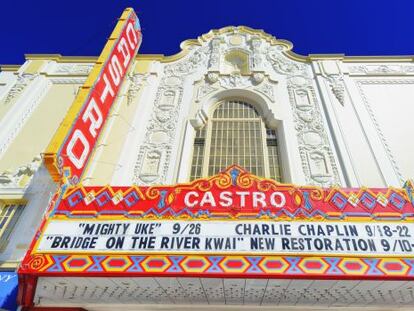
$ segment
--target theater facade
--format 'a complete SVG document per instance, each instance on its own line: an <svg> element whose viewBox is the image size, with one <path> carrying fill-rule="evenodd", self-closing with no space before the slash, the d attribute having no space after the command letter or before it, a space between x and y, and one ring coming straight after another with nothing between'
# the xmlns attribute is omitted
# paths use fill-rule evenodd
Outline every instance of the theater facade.
<svg viewBox="0 0 414 311"><path fill-rule="evenodd" d="M139 22L133 10L126 9L99 57L76 57L56 55L27 55L24 65L4 65L0 67L0 269L5 272L17 271L19 280L18 303L27 310L71 308L75 310L153 309L166 308L179 310L210 307L227 309L276 307L285 308L412 308L414 304L414 200L413 196L414 146L410 142L413 131L414 63L412 56L374 57L335 55L297 55L290 42L245 26L221 28L183 42L179 53L171 56L139 54L142 38Z"/></svg>

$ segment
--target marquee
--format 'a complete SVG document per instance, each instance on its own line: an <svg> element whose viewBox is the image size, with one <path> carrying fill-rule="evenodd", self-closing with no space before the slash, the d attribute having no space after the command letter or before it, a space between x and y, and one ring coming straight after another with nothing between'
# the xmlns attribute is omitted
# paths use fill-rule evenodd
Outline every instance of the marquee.
<svg viewBox="0 0 414 311"><path fill-rule="evenodd" d="M56 194L50 205L48 215L44 220L20 269L20 274L50 276L63 275L67 276L110 275L128 276L159 275L209 275L255 277L262 275L278 277L314 277L318 276L352 278L412 278L414 271L414 208L412 198L412 185L408 183L405 189L388 188L384 189L349 189L333 188L325 189L311 186L301 187L279 183L252 175L239 167L235 166L215 176L190 183L170 186L136 187L90 187L76 186ZM227 193L225 201L215 200L223 193ZM255 196L263 199L261 203L253 204Z"/></svg>

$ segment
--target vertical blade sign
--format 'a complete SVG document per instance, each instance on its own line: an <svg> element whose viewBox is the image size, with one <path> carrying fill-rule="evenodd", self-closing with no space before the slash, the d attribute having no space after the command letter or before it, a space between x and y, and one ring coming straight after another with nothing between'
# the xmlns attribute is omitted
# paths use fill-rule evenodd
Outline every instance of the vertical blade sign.
<svg viewBox="0 0 414 311"><path fill-rule="evenodd" d="M62 181L63 177L67 178L71 183L75 184L79 182L89 160L94 147L123 81L136 55L142 40L141 30L137 16L132 9L126 9L122 15L98 60L63 121L52 140L44 156L46 166L55 181Z"/></svg>

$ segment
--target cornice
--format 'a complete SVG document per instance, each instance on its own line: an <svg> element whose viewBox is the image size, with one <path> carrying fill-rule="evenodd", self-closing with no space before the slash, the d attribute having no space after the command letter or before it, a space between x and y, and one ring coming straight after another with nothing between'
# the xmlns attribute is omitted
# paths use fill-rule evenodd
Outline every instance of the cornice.
<svg viewBox="0 0 414 311"><path fill-rule="evenodd" d="M81 63L88 63L95 62L98 60L98 56L63 56L60 54L25 54L26 61L27 60L52 60L61 63L74 63L72 62Z"/></svg>
<svg viewBox="0 0 414 311"><path fill-rule="evenodd" d="M0 72L8 71L9 72L17 72L21 66L22 65L0 65Z"/></svg>
<svg viewBox="0 0 414 311"><path fill-rule="evenodd" d="M176 61L186 56L193 47L199 47L215 37L223 34L234 33L245 33L256 36L267 42L271 45L281 45L285 47L283 54L287 57L295 61L306 63L319 60L339 60L346 63L369 62L414 62L414 55L401 55L379 56L347 56L344 54L310 54L306 56L298 54L293 51L293 44L287 40L277 38L261 29L254 29L247 26L228 26L218 29L213 29L195 39L190 39L183 41L180 45L181 51L173 55L155 54L140 54L136 57L137 61L142 60L158 61L164 63L168 63ZM60 54L25 54L26 60L51 60L60 63L93 63L97 61L98 56L63 56ZM0 65L0 71L17 71L21 65Z"/></svg>

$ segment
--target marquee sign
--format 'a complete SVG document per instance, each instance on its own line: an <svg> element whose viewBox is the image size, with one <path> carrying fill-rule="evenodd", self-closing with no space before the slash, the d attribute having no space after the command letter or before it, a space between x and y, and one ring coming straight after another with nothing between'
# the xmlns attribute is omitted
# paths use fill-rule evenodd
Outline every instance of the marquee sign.
<svg viewBox="0 0 414 311"><path fill-rule="evenodd" d="M131 187L90 187L74 186L52 200L48 216L43 223L20 269L21 274L55 275L62 273L66 275L151 275L209 275L256 277L261 274L290 277L313 277L322 274L326 277L393 278L398 277L411 278L414 274L414 208L412 196L413 185L409 182L404 189L389 188L383 189L347 189L333 188L325 189L311 186L299 187L257 177L235 166L213 177L175 186Z"/></svg>
<svg viewBox="0 0 414 311"><path fill-rule="evenodd" d="M37 248L39 253L48 253L53 252L70 254L74 252L81 253L129 253L137 252L149 254L156 253L189 254L193 253L204 254L253 254L286 255L300 253L304 255L327 253L342 255L348 255L350 251L354 256L385 256L389 255L414 256L414 223L399 223L385 222L372 224L353 222L313 222L297 221L293 222L245 221L207 221L162 220L140 221L135 220L121 221L89 221L81 220L75 221L69 220L61 221L56 220L49 223L44 231Z"/></svg>
<svg viewBox="0 0 414 311"><path fill-rule="evenodd" d="M132 9L126 9L123 13L113 32L88 78L78 94L64 120L57 131L46 151L44 157L46 166L55 181L60 181L64 175L73 184L78 183L84 171L103 126L123 81L138 51L142 37L139 22L137 17Z"/></svg>

